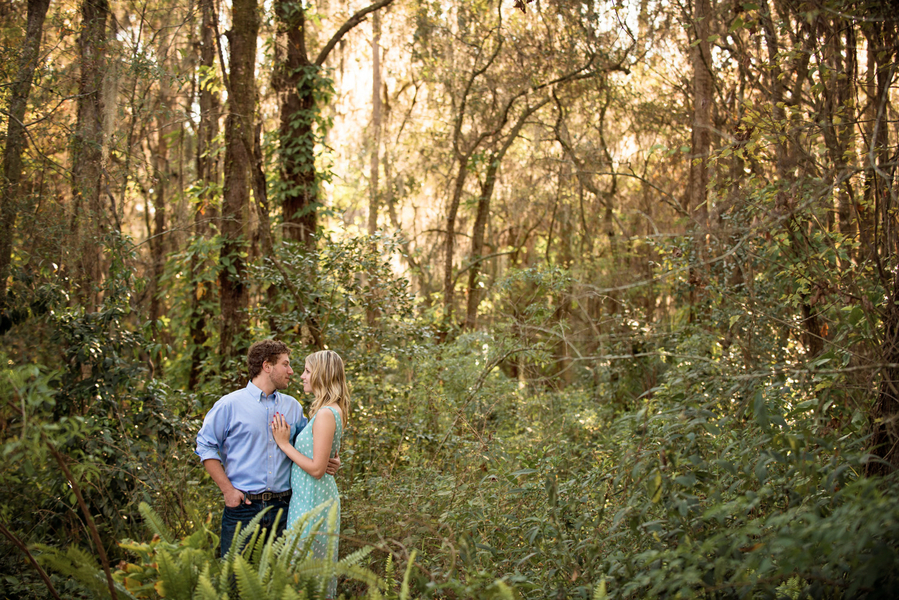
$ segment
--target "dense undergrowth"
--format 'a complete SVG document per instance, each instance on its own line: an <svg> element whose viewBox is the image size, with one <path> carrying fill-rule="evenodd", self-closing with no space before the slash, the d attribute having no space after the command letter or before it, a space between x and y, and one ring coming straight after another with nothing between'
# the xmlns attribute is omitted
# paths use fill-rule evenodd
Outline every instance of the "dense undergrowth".
<svg viewBox="0 0 899 600"><path fill-rule="evenodd" d="M341 592L349 598L886 598L899 583L899 486L895 478L865 477L868 417L865 392L853 387L852 370L826 369L828 363L847 364L835 348L812 362L776 328L755 327L752 354L727 350L715 322L739 326L740 312L725 313L708 285L709 320L685 322L664 332L633 328L634 315L622 300L619 345L606 350L616 361L572 363L569 381L562 386L551 340L527 332L545 330L573 279L561 269L513 272L490 300L508 316L487 331L451 334L441 343L427 317L384 261L365 262L366 245L355 241L325 252L305 293L340 299L330 314L330 339L346 350L354 394L354 411L338 483L343 495L342 560L334 565L283 558L281 545L250 544L255 550L227 564L215 558L221 498L192 451L201 416L229 384L210 374L193 393L179 389L185 353L168 347L170 377L152 377L144 367L149 338L130 324L131 273L122 266L109 278L104 303L95 313L67 307L62 292L47 285L28 325L6 335L14 344L26 331L42 343L3 357L3 457L0 478L4 490L0 596L14 598L101 597L114 587L119 598L321 597L321 578L342 573ZM858 349L866 331L851 310L834 309L832 324ZM368 293L357 273L381 267L381 296ZM757 278L760 296L774 296L781 280ZM283 264L301 272L303 257L287 254ZM302 331L284 334L302 356ZM263 264L259 278L275 277ZM277 316L263 310L260 323Z"/></svg>

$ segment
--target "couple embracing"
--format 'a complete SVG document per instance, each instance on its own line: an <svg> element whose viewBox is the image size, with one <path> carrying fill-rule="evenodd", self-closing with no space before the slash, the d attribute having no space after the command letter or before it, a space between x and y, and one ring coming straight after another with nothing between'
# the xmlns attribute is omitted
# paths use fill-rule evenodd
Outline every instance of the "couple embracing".
<svg viewBox="0 0 899 600"><path fill-rule="evenodd" d="M334 477L340 465L338 454L350 401L342 359L335 352L328 350L313 353L306 358L301 378L304 392L314 396L307 421L299 401L280 391L287 388L294 371L291 367L288 347L282 341L264 340L252 345L248 353L249 382L245 388L222 397L209 411L197 436L196 452L200 457L206 470L221 490L225 502L221 531L221 556L228 554L238 522L243 529L261 510L272 507L263 517L261 525L271 533L278 510L282 510L288 517L280 519L274 534L279 535L303 515L324 502L333 501L338 503L337 534L339 530L339 497ZM317 537L312 546L315 557L324 557L327 544L322 537Z"/></svg>

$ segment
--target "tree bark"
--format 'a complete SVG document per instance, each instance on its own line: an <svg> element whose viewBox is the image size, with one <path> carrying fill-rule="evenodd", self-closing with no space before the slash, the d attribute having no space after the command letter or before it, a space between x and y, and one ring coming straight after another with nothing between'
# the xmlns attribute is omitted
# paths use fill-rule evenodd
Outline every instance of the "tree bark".
<svg viewBox="0 0 899 600"><path fill-rule="evenodd" d="M870 415L872 434L870 441L870 452L884 462L870 461L866 466L866 475L886 475L899 468L899 369L894 365L899 364L899 301L899 274L893 279L893 289L884 307L884 335L881 350L881 361L890 366L883 368L878 396Z"/></svg>
<svg viewBox="0 0 899 600"><path fill-rule="evenodd" d="M713 97L710 44L708 40L711 31L710 24L712 9L709 0L693 0L693 24L697 43L691 48L691 54L693 73L693 117L687 199L685 208L693 217L693 243L696 259L700 265L690 265L690 320L695 317L696 306L699 301L699 293L704 277L705 268L700 266L706 256L705 239L708 232L708 223L707 190L709 182L708 167L707 163L711 146L711 117Z"/></svg>
<svg viewBox="0 0 899 600"><path fill-rule="evenodd" d="M454 307L454 295L455 281L453 275L453 264L455 240L455 228L458 211L468 172L468 164L469 154L459 160L459 167L456 177L453 192L447 213L444 252L444 325L440 335L441 342L445 337L446 333L452 322Z"/></svg>
<svg viewBox="0 0 899 600"><path fill-rule="evenodd" d="M2 175L0 182L0 334L7 328L5 314L7 290L7 281L10 271L12 251L12 240L19 209L18 191L23 169L22 158L26 142L25 116L34 74L38 61L44 22L49 5L49 0L29 0L28 5L25 37L19 58L17 77L13 83L7 112L8 118L6 137L3 156Z"/></svg>
<svg viewBox="0 0 899 600"><path fill-rule="evenodd" d="M220 273L219 277L221 316L220 352L223 357L234 357L242 354L247 341L241 337L247 320L248 292L246 285L246 262L244 257L247 246L246 230L248 215L256 92L255 79L256 47L259 27L258 8L255 0L234 0L232 11L232 29L227 33L230 53L229 84L229 114L225 123L225 173L221 225L222 245L220 257Z"/></svg>
<svg viewBox="0 0 899 600"><path fill-rule="evenodd" d="M318 200L315 166L315 139L314 132L315 84L319 69L309 59L305 43L305 13L301 4L293 0L278 0L275 5L275 13L278 20L279 50L282 54L277 65L273 83L280 96L280 125L279 130L281 177L281 200L285 239L302 242L310 250L314 245L313 237L316 230L316 207Z"/></svg>
<svg viewBox="0 0 899 600"><path fill-rule="evenodd" d="M857 207L860 244L863 252L867 252L867 258L873 258L875 251L875 244L878 197L883 187L876 165L882 161L887 150L888 128L886 124L886 109L889 102L889 87L887 83L887 71L894 52L886 52L885 35L885 24L878 19L872 19L863 29L867 44L867 68L865 86L868 100L865 118L865 130L866 152L862 159L865 170L863 200Z"/></svg>
<svg viewBox="0 0 899 600"><path fill-rule="evenodd" d="M76 277L81 296L88 310L93 310L99 299L93 287L100 282L101 264L101 238L105 229L100 200L103 171L102 152L104 141L103 116L104 107L102 94L104 77L106 69L106 34L109 5L107 0L84 0L81 7L82 21L80 37L81 67L77 105L77 121L73 139L72 160L73 212L73 231L77 236Z"/></svg>
<svg viewBox="0 0 899 600"><path fill-rule="evenodd" d="M363 21L367 15L391 4L394 0L380 0L358 11L342 25L321 50L315 60L310 60L305 43L305 19L302 4L289 0L277 0L275 10L281 42L279 51L283 53L276 68L274 85L281 97L280 121L281 201L286 238L302 242L309 250L314 247L314 236L317 226L317 210L321 204L318 175L315 166L316 123L318 116L316 95L323 92L321 70L330 53L344 35Z"/></svg>
<svg viewBox="0 0 899 600"><path fill-rule="evenodd" d="M199 91L200 120L198 125L196 166L198 180L204 191L200 193L194 214L193 235L197 240L206 238L210 231L209 223L215 219L218 212L215 202L216 195L210 188L217 187L220 177L220 162L214 155L214 140L218 134L220 105L219 96L209 86L201 87ZM203 261L196 253L192 253L190 263L190 274L194 282L189 319L190 341L190 368L187 389L194 390L200 381L201 367L208 354L205 345L208 339L207 325L212 316L206 308L208 301L205 297L209 292L208 283L197 278L199 271L204 270ZM213 0L200 0L201 15L200 66L209 69L215 69L215 29L213 15L215 8Z"/></svg>
<svg viewBox="0 0 899 600"><path fill-rule="evenodd" d="M156 117L158 138L156 149L151 158L153 173L153 191L151 195L153 214L153 223L152 230L147 232L150 249L151 271L149 317L153 338L159 340L164 333L158 326L159 320L165 311L160 283L163 278L167 251L166 220L166 195L168 187L170 170L169 157L169 135L173 130L168 113L164 111ZM170 106L172 99L167 85L162 81L158 92L160 107ZM162 355L159 351L151 355L153 377L162 377Z"/></svg>
<svg viewBox="0 0 899 600"><path fill-rule="evenodd" d="M380 61L380 14L377 10L373 16L372 59L372 124L373 136L372 140L373 146L370 161L370 174L368 228L369 235L374 235L377 230L377 224L379 204L379 158L381 134L381 103L380 90L381 84Z"/></svg>

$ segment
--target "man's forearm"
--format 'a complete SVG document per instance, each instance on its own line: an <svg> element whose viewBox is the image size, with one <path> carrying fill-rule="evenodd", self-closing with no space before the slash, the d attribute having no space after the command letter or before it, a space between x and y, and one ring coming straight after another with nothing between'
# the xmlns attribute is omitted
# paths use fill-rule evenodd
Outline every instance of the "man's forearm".
<svg viewBox="0 0 899 600"><path fill-rule="evenodd" d="M213 480L218 486L222 492L226 496L235 489L226 474L220 460L214 459L208 459L203 461L203 465Z"/></svg>

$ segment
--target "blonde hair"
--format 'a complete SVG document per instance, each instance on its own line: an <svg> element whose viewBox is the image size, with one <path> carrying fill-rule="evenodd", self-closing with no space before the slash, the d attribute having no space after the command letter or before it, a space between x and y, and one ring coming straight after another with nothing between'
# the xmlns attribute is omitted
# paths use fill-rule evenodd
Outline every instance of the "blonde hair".
<svg viewBox="0 0 899 600"><path fill-rule="evenodd" d="M310 407L310 419L322 408L331 404L336 404L341 410L345 426L349 419L349 411L350 395L346 380L343 360L336 352L329 350L324 350L308 355L305 360L311 375L309 380L314 396L314 400Z"/></svg>

